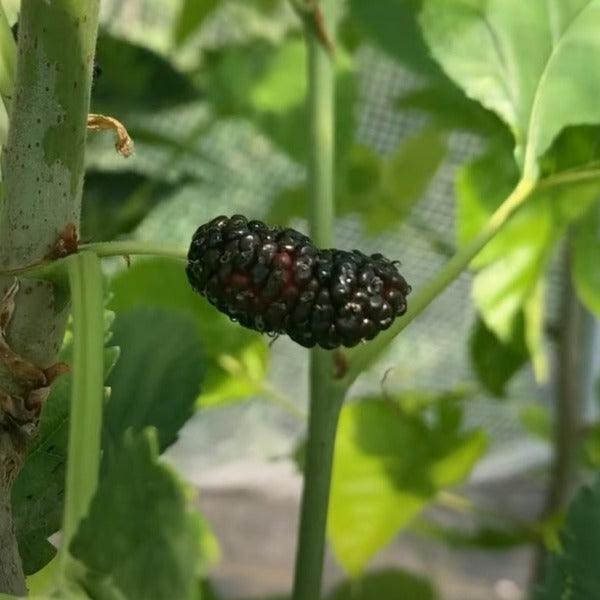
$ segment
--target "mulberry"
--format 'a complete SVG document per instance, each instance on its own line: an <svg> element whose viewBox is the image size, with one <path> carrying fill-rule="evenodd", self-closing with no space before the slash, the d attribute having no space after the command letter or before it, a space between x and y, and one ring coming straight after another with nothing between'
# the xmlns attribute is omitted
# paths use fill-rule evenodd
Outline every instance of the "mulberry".
<svg viewBox="0 0 600 600"><path fill-rule="evenodd" d="M405 313L407 296L411 289L394 264L380 254L366 255L357 250L347 251L335 249L318 250L309 238L295 230L269 226L257 220L248 221L243 215L229 217L220 216L201 226L194 234L188 254L187 276L192 287L233 320L246 327L271 335L285 333L302 346L332 349L341 345L351 347L364 340L371 340L381 331L389 328L396 317Z"/></svg>

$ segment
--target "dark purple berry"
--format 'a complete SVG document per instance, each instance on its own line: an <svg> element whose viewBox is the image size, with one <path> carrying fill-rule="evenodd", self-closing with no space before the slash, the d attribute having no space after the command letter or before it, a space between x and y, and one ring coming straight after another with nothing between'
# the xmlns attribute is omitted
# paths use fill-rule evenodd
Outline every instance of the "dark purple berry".
<svg viewBox="0 0 600 600"><path fill-rule="evenodd" d="M330 350L342 345L349 347L373 338L381 331L390 327L395 318L406 312L406 297L412 290L397 269L397 263L390 261L380 254L368 256L357 250L347 251L332 249L320 250L313 245L309 238L295 230L269 226L259 221L248 221L242 214L231 217L220 216L201 226L194 235L188 254L187 276L193 288L221 311L244 326L271 335L285 333L302 346L311 347L317 345Z"/></svg>

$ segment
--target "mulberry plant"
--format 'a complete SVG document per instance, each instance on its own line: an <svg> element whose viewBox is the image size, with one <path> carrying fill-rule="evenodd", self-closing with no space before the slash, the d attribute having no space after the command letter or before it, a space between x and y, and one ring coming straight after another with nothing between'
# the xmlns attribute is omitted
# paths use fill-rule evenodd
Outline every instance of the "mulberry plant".
<svg viewBox="0 0 600 600"><path fill-rule="evenodd" d="M368 256L357 250L317 249L308 237L293 229L271 227L259 221L248 221L242 214L231 217L220 216L201 226L193 237L188 256L187 276L193 288L220 310L245 327L271 334L285 333L302 346L333 349L341 345L351 347L362 341L373 339L379 332L390 327L396 317L406 313L406 297L412 290L393 263L380 254Z"/></svg>

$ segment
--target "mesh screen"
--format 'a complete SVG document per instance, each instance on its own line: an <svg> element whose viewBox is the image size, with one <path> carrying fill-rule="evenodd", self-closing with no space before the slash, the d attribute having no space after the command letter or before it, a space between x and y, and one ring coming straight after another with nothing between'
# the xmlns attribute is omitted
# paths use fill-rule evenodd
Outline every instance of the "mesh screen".
<svg viewBox="0 0 600 600"><path fill-rule="evenodd" d="M234 119L222 123L200 139L197 154L176 165L177 170L204 174L205 184L181 187L149 216L138 231L139 237L177 242L188 238L198 224L219 213L263 214L284 188L303 179L304 169L283 155L249 123ZM385 372L385 389L448 389L473 380L467 343L474 316L470 293L471 276L465 273L405 332L375 368L359 380L352 392L353 396L380 391ZM464 133L450 134L448 156L409 218L395 230L379 236L367 236L359 219L347 217L337 220L335 234L337 247L359 248L366 252L378 251L402 261L404 274L415 289L434 276L448 258L439 248L454 246L454 180L457 169L481 149L481 140ZM241 447L245 456L269 457L285 455L295 443L303 428L291 417L265 403L256 401L197 416L190 422L173 454L180 463L200 468L239 457ZM426 123L426 115L395 109L397 98L420 85L419 77L405 70L373 48L363 48L357 58L359 89L356 108L356 140L386 156ZM525 371L510 386L510 399L502 402L482 396L468 404L468 424L483 425L493 438L493 449L477 470L476 477L499 477L528 467L546 458L545 445L526 436L518 420L519 401L546 398L550 395L535 385L531 372ZM164 53L169 46L165 26L173 21L176 3L165 0L116 1L103 3L103 21L110 30ZM306 353L285 339L276 340L271 371L273 383L288 391L293 398L304 405L307 400ZM289 14L276 26L256 17L241 19L239 13L216 17L201 42L212 44L241 39L257 27L264 36L276 40L294 20ZM201 116L198 106L172 114L156 115L156 125L184 135ZM141 144L131 167L142 171L166 168L163 159ZM109 169L116 159L108 153L94 165ZM554 276L554 291L560 283L560 275ZM298 222L298 228L305 229L307 224ZM432 231L438 243L432 244Z"/></svg>

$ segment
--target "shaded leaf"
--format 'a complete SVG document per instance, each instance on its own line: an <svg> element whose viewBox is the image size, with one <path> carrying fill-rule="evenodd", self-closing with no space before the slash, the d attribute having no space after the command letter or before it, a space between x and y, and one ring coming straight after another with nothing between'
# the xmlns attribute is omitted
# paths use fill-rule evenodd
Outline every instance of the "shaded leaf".
<svg viewBox="0 0 600 600"><path fill-rule="evenodd" d="M597 567L597 558L600 552L600 477L592 486L583 488L576 496L569 509L566 521L560 535L561 547L560 552L550 555L546 563L544 582L534 595L535 600L587 600L600 597L600 574Z"/></svg>
<svg viewBox="0 0 600 600"><path fill-rule="evenodd" d="M70 545L70 552L88 569L81 585L97 587L99 581L109 582L127 598L134 599L143 598L148 600L170 598L197 599L197 572L201 557L200 544L202 530L197 514L189 507L185 490L169 467L158 460L158 442L151 429L141 433L126 435L116 459L111 461L92 502L88 516L81 523Z"/></svg>
<svg viewBox="0 0 600 600"><path fill-rule="evenodd" d="M590 210L579 222L571 239L572 247L572 275L575 288L580 299L591 312L600 317L600 262L598 258L600 254L600 209L599 205L593 205Z"/></svg>
<svg viewBox="0 0 600 600"><path fill-rule="evenodd" d="M507 343L502 341L486 325L482 319L478 318L473 328L469 343L471 360L479 380L487 391L495 396L502 397L506 396L506 386L514 375L528 362L529 356L525 343L523 328L523 318L519 319L513 336Z"/></svg>
<svg viewBox="0 0 600 600"><path fill-rule="evenodd" d="M223 115L244 116L252 121L282 149L295 159L305 164L308 150L306 94L307 90L306 78L298 75L306 72L306 49L303 39L299 37L288 37L283 44L274 45L267 42L254 40L249 44L229 47L208 54L207 58L205 86L214 107ZM355 83L352 71L352 61L342 52L336 52L336 98L335 133L338 165L342 164L353 137Z"/></svg>
<svg viewBox="0 0 600 600"><path fill-rule="evenodd" d="M490 550L501 550L510 549L539 541L532 529L525 526L506 527L486 525L479 526L473 531L465 531L457 528L447 527L432 522L418 523L416 528L417 532L433 538L442 542L454 549L476 548Z"/></svg>
<svg viewBox="0 0 600 600"><path fill-rule="evenodd" d="M29 450L24 464L13 486L12 495L13 517L23 565L26 574L35 573L51 560L57 551L46 539L60 529L63 505L71 391L71 374L61 376L54 384L49 397L44 404L41 415L39 431ZM118 358L118 347L105 348L104 362L107 375ZM72 352L69 332L58 360L70 364Z"/></svg>
<svg viewBox="0 0 600 600"><path fill-rule="evenodd" d="M435 128L424 128L404 142L390 158L380 158L366 148L358 147L351 157L348 172L339 199L340 213L345 214L360 214L368 231L375 234L395 226L409 215L413 207L422 197L445 157L447 150L445 137Z"/></svg>
<svg viewBox="0 0 600 600"><path fill-rule="evenodd" d="M494 113L485 109L481 104L466 97L462 91L449 82L440 82L436 80L432 80L423 87L409 91L400 97L396 105L399 109L421 111L431 116L436 126L451 130L464 130L495 137L507 135L505 126Z"/></svg>
<svg viewBox="0 0 600 600"><path fill-rule="evenodd" d="M464 88L467 94L498 114L511 127L516 143L516 153L520 167L530 179L536 177L538 160L548 149L558 134L569 125L596 123L600 120L600 107L597 101L600 91L600 82L593 75L600 67L600 41L596 33L600 23L600 0L570 0L559 3L549 0L526 2L519 0L492 0L482 3L477 0L425 0L421 20L426 40L436 58L451 78ZM569 90L569 103L564 102L565 90Z"/></svg>
<svg viewBox="0 0 600 600"><path fill-rule="evenodd" d="M433 586L428 580L405 571L388 569L368 574L357 580L348 581L339 585L327 596L327 600L397 600L401 599L412 600L436 600L438 595Z"/></svg>
<svg viewBox="0 0 600 600"><path fill-rule="evenodd" d="M181 8L176 22L174 28L173 36L176 45L180 46L194 33L199 29L207 15L209 15L219 4L218 0L182 0Z"/></svg>
<svg viewBox="0 0 600 600"><path fill-rule="evenodd" d="M362 0L350 0L350 16L357 21L368 36L369 40L380 47L390 55L407 66L422 74L427 74L442 77L439 66L430 56L430 52L424 40L417 18L422 5L422 0L379 0L375 2Z"/></svg>
<svg viewBox="0 0 600 600"><path fill-rule="evenodd" d="M394 227L409 216L414 206L421 200L447 153L446 137L436 129L427 127L407 139L391 157L381 157L366 146L356 145L352 147L343 170L338 173L336 189L336 207L339 215L356 215L361 218L369 234L376 234ZM291 218L305 216L306 196L306 186L301 186L287 191L274 202L269 214L269 219L281 224L287 224Z"/></svg>
<svg viewBox="0 0 600 600"><path fill-rule="evenodd" d="M264 338L258 334L233 323L205 300L194 293L188 283L182 262L161 259L137 261L131 268L118 274L111 282L111 290L114 295L111 306L118 312L141 306L159 307L179 311L193 317L203 345L205 377L203 383L203 393L212 405L245 398L257 392L259 387L266 374L268 353L267 344ZM236 373L232 379L232 365L241 366L247 376L238 380ZM247 385L254 380L256 385Z"/></svg>
<svg viewBox="0 0 600 600"><path fill-rule="evenodd" d="M203 368L203 355L201 342L193 319L188 316L162 309L140 307L119 313L113 327L113 342L121 348L121 356L108 381L112 390L110 398L105 410L104 434L112 445L118 445L125 431L130 428L137 432L151 426L157 429L161 452L177 439L177 433L186 421L192 416L199 391Z"/></svg>
<svg viewBox="0 0 600 600"><path fill-rule="evenodd" d="M328 529L334 552L345 569L353 575L360 573L371 558L392 540L399 530L407 525L435 496L439 490L464 480L486 448L486 436L480 431L462 431L462 409L455 403L441 401L424 411L411 414L403 411L401 405L369 399L345 406L342 411L336 444Z"/></svg>
<svg viewBox="0 0 600 600"><path fill-rule="evenodd" d="M131 232L157 203L174 189L169 183L159 182L154 183L147 193L140 192L147 184L148 180L140 174L133 172L105 173L98 171L87 172L86 177L84 195L82 206L82 223L81 238L89 241L113 239L120 235Z"/></svg>
<svg viewBox="0 0 600 600"><path fill-rule="evenodd" d="M198 99L199 94L196 88L185 75L179 72L165 59L148 49L104 33L99 36L97 47L97 58L102 68L102 74L95 86L92 98L92 107L94 111L114 115L122 119L130 112L153 111Z"/></svg>

